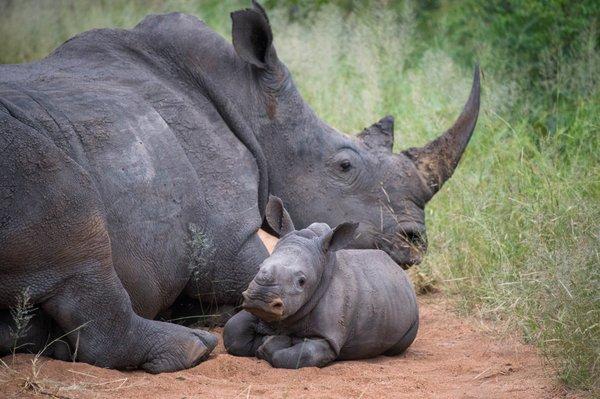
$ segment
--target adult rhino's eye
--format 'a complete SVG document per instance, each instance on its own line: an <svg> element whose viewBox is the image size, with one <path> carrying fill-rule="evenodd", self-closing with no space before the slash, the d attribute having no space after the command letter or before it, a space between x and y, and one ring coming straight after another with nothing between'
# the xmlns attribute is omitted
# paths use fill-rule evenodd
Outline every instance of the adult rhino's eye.
<svg viewBox="0 0 600 399"><path fill-rule="evenodd" d="M345 172L349 171L352 167L352 165L350 161L348 160L344 160L340 162L340 167L343 172Z"/></svg>
<svg viewBox="0 0 600 399"><path fill-rule="evenodd" d="M343 148L331 157L327 165L328 166L327 170L332 178L332 182L340 187L348 188L355 187L358 179L362 176L360 172L364 165L364 160L358 152L350 148Z"/></svg>
<svg viewBox="0 0 600 399"><path fill-rule="evenodd" d="M306 281L304 277L300 277L298 280L298 285L301 287L303 287Z"/></svg>

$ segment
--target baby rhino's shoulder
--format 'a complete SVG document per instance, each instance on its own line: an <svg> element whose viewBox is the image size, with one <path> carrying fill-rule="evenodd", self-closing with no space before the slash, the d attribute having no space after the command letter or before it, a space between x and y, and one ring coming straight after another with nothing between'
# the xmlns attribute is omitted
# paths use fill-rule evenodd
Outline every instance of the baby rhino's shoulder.
<svg viewBox="0 0 600 399"><path fill-rule="evenodd" d="M392 272L399 269L402 270L389 256L388 254L381 250L363 249L348 249L346 250L341 250L336 253L336 259L339 266L347 268L357 268L361 270L375 268L379 270Z"/></svg>
<svg viewBox="0 0 600 399"><path fill-rule="evenodd" d="M380 250L354 249L356 250L341 250L336 253L336 258L338 279L341 279L347 283L352 279L357 284L361 286L365 285L370 286L374 285L389 284L405 287L408 277L403 269L390 258L388 254Z"/></svg>

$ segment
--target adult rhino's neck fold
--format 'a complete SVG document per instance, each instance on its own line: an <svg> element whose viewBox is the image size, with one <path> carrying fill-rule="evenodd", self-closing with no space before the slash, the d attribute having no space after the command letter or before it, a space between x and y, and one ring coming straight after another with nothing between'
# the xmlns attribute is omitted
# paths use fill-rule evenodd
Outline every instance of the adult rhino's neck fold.
<svg viewBox="0 0 600 399"><path fill-rule="evenodd" d="M261 147L256 137L256 126L252 121L253 95L251 66L238 57L232 45L194 16L178 13L148 16L132 31L140 34L140 39L154 54L153 58L161 71L166 70L180 81L207 97L232 132L252 154L257 164L259 177L258 188L258 209L262 219L268 198L268 166Z"/></svg>
<svg viewBox="0 0 600 399"><path fill-rule="evenodd" d="M261 219L263 219L269 195L268 164L261 146L256 136L251 124L247 123L245 118L237 105L225 96L221 95L213 81L209 78L200 75L196 78L200 85L206 89L206 95L215 106L222 118L233 133L251 153L256 161L257 165L259 178L258 185L258 208Z"/></svg>

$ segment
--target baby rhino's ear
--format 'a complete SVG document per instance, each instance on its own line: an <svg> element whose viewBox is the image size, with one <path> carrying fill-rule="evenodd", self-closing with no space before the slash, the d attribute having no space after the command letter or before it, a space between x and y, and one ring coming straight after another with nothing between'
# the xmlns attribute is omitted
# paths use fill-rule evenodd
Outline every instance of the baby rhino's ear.
<svg viewBox="0 0 600 399"><path fill-rule="evenodd" d="M355 233L357 228L359 224L352 222L346 222L339 225L334 229L325 235L322 240L323 250L326 251L336 251L345 248L354 238Z"/></svg>
<svg viewBox="0 0 600 399"><path fill-rule="evenodd" d="M284 207L281 199L270 194L266 208L265 217L270 227L281 237L295 230L293 222L290 216Z"/></svg>

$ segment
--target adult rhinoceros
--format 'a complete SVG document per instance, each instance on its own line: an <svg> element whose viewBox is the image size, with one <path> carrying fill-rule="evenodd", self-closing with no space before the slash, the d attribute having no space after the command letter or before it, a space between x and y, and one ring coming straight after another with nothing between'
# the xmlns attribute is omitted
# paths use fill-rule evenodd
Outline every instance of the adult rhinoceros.
<svg viewBox="0 0 600 399"><path fill-rule="evenodd" d="M423 148L392 154L392 119L387 117L353 138L341 134L321 121L301 98L286 68L277 57L268 20L263 9L256 2L251 9L233 12L233 46L193 16L178 14L149 16L132 30L101 29L85 32L69 40L43 60L28 64L0 66L0 308L14 307L23 294L66 333L80 360L108 367L141 367L153 373L190 367L205 358L216 342L210 334L151 319L183 293L224 304L236 303L267 253L257 234L269 192L281 197L299 229L315 221L336 225L350 219L361 223L354 247L383 247L401 266L416 263L424 246L424 205L452 174L475 126L479 105L479 75L476 69L471 96L456 124L445 134ZM7 350L10 328L5 311L0 327L0 351ZM193 262L190 266L190 241L194 241Z"/></svg>

